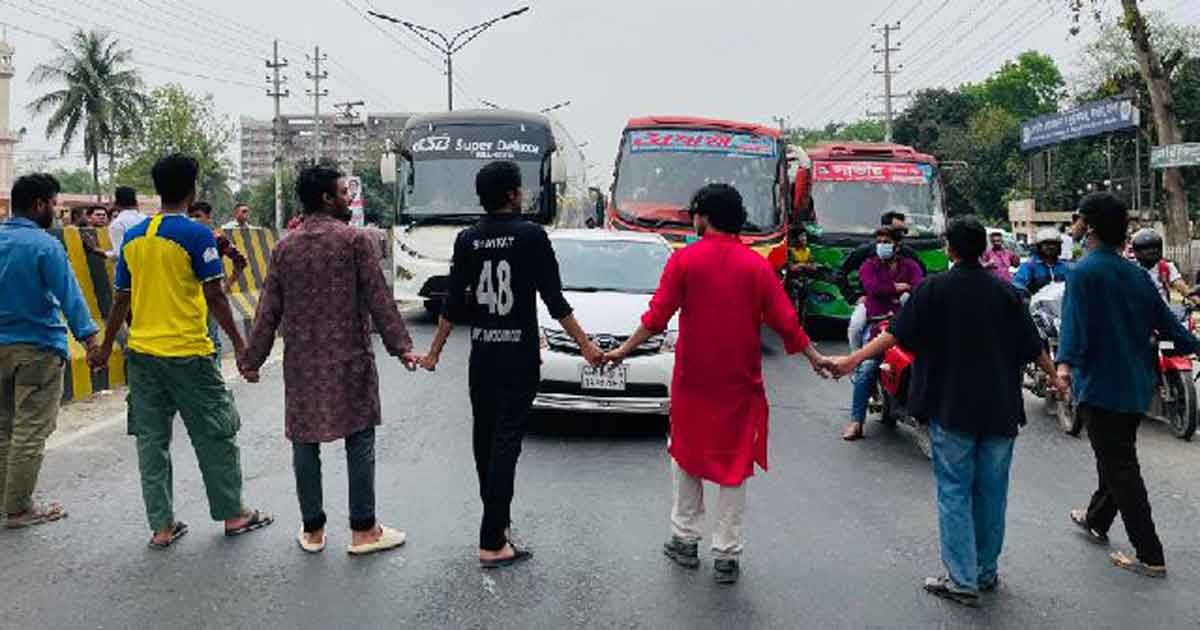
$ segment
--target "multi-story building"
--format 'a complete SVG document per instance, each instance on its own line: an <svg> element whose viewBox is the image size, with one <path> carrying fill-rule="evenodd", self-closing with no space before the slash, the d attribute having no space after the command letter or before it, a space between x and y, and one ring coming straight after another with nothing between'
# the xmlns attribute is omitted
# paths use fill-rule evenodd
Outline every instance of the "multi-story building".
<svg viewBox="0 0 1200 630"><path fill-rule="evenodd" d="M377 113L349 119L333 114L321 116L321 158L345 165L364 158L368 146L381 144L388 138L398 142L405 123L411 115L407 113ZM242 117L241 122L241 180L243 185L272 175L274 153L273 144L272 121ZM282 115L281 120L283 156L286 163L294 164L313 159L314 116L308 115Z"/></svg>
<svg viewBox="0 0 1200 630"><path fill-rule="evenodd" d="M5 37L0 36L0 217L6 217L9 213L9 196L13 181L13 145L19 141L19 135L9 129L10 121L10 88L11 80L14 75L13 56L16 50L7 42Z"/></svg>

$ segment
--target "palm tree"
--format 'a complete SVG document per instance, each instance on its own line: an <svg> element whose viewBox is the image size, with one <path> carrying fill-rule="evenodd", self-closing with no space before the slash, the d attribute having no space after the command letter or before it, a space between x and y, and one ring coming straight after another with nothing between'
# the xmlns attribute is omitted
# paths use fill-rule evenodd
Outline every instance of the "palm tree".
<svg viewBox="0 0 1200 630"><path fill-rule="evenodd" d="M91 162L94 187L99 196L99 156L106 154L112 163L119 140L131 137L139 128L142 112L148 101L143 92L143 82L138 72L129 66L133 55L130 49L120 47L120 42L105 32L77 30L68 43L55 43L59 57L34 68L31 79L34 84L55 83L65 84L64 88L47 93L33 101L27 108L34 115L50 114L46 129L46 138L62 135L61 154L66 154L81 132L85 157Z"/></svg>

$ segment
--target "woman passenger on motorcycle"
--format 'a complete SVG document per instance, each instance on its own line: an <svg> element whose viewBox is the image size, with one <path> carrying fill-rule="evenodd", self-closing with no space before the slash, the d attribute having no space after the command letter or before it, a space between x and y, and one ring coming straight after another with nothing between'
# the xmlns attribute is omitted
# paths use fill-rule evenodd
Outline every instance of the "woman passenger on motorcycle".
<svg viewBox="0 0 1200 630"><path fill-rule="evenodd" d="M1034 295L1041 289L1051 283L1065 281L1070 273L1070 263L1060 259L1063 243L1061 235L1055 228L1043 228L1037 232L1034 255L1021 264L1012 281L1014 286L1026 292L1028 296Z"/></svg>
<svg viewBox="0 0 1200 630"><path fill-rule="evenodd" d="M1191 291L1175 264L1163 258L1163 240L1155 230L1148 228L1137 231L1131 240L1132 253L1136 261L1146 272L1162 298L1169 305L1171 301L1170 297L1172 288L1190 302L1195 299L1189 295Z"/></svg>
<svg viewBox="0 0 1200 630"><path fill-rule="evenodd" d="M903 235L896 228L882 227L875 232L876 254L865 261L858 271L865 298L864 303L869 324L865 328L862 341L864 345L878 333L880 324L897 313L909 294L922 280L924 275L919 265L910 258L898 255L897 245ZM878 376L878 360L869 360L862 363L856 370L853 382L853 394L850 421L841 437L848 442L862 438L869 399Z"/></svg>

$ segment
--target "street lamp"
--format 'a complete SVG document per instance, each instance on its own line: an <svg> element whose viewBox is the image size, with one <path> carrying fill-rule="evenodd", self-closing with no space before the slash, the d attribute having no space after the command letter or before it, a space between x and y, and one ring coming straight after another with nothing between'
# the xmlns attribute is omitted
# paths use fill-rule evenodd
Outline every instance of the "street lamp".
<svg viewBox="0 0 1200 630"><path fill-rule="evenodd" d="M529 10L527 6L509 12L487 21L465 29L449 37L437 30L383 14L375 11L368 11L369 14L380 19L404 26L445 56L448 97L448 110L453 110L453 74L452 56L486 30L496 23L522 14ZM437 40L430 36L437 36Z"/></svg>

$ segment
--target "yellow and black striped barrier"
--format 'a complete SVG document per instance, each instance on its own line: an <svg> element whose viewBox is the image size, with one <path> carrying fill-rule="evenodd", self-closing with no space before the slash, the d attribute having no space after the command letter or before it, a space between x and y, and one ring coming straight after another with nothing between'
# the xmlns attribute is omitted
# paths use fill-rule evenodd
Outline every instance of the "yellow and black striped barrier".
<svg viewBox="0 0 1200 630"><path fill-rule="evenodd" d="M247 260L246 270L231 288L229 294L229 300L239 327L244 335L248 335L252 326L261 291L264 287L272 252L277 242L277 237L272 230L260 228L240 228L221 231L242 254ZM226 277L233 277L234 269L232 264L227 258L224 262ZM232 346L224 338L222 346L225 351L232 351Z"/></svg>
<svg viewBox="0 0 1200 630"><path fill-rule="evenodd" d="M102 329L112 306L114 293L113 286L114 262L106 257L88 252L84 247L83 234L95 237L100 250L112 251L112 244L107 230L97 230L89 228L68 227L51 232L64 244L72 268L78 281L92 317ZM85 348L68 334L69 357L64 392L64 400L81 400L96 392L115 388L126 384L124 354L119 348L115 348L106 368L93 372L87 364Z"/></svg>

